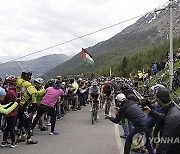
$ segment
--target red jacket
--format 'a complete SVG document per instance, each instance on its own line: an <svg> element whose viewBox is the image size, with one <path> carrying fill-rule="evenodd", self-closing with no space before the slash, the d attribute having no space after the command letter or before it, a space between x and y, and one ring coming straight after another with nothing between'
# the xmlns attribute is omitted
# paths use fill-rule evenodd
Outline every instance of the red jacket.
<svg viewBox="0 0 180 154"><path fill-rule="evenodd" d="M6 104L11 102L15 102L18 95L15 88L11 88L7 91L6 95L6 99L5 97ZM7 115L8 117L11 116L16 116L18 112L18 105L11 113Z"/></svg>

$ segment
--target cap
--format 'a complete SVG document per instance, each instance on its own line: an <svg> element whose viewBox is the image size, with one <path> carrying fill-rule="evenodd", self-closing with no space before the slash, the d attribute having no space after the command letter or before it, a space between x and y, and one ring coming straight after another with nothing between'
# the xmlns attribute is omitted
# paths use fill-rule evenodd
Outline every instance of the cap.
<svg viewBox="0 0 180 154"><path fill-rule="evenodd" d="M167 88L163 85L161 84L157 84L153 86L152 85L151 89L153 93L154 94L156 94L160 89L164 89Z"/></svg>
<svg viewBox="0 0 180 154"><path fill-rule="evenodd" d="M0 87L0 98L1 98L6 95L6 93L4 89Z"/></svg>
<svg viewBox="0 0 180 154"><path fill-rule="evenodd" d="M125 100L126 98L126 96L122 93L121 93L117 95L116 98L117 100L121 102Z"/></svg>

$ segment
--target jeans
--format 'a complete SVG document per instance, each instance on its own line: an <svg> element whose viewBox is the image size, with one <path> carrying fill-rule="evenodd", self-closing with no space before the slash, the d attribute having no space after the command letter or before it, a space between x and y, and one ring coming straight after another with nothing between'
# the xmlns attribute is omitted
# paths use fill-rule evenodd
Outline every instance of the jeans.
<svg viewBox="0 0 180 154"><path fill-rule="evenodd" d="M131 131L133 128L133 127L130 121L128 119L127 122L128 123L127 125L125 120L127 120L125 118L121 120L122 127L124 131L124 135L127 136L128 136L128 135Z"/></svg>
<svg viewBox="0 0 180 154"><path fill-rule="evenodd" d="M150 141L149 137L150 139L150 131L145 127L134 127L127 137L126 140L124 150L124 154L130 154L131 144L132 144L132 140L135 134L136 135L137 133L141 133L143 132L145 133L146 141L145 145L149 153L150 154L154 154L153 149L151 145Z"/></svg>

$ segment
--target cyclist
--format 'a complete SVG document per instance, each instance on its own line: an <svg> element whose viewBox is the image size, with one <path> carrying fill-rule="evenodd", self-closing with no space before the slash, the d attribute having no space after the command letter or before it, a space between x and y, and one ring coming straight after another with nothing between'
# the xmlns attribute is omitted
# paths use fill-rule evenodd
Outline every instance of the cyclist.
<svg viewBox="0 0 180 154"><path fill-rule="evenodd" d="M22 131L22 136L20 132L18 134L17 142L21 142L25 141L25 137L26 135L24 131L23 132L23 128L24 126L27 134L27 139L26 143L29 144L37 144L37 141L33 141L31 137L30 126L30 122L28 110L29 105L31 105L36 106L36 102L37 90L30 82L30 81L32 74L33 73L27 72L22 72L21 78L18 78L17 85L19 89L17 90L20 90L19 93L23 94L22 98L19 105L18 114L19 122L18 129Z"/></svg>
<svg viewBox="0 0 180 154"><path fill-rule="evenodd" d="M93 82L91 88L90 86L89 91L88 100L93 99L95 99L96 105L95 104L97 111L97 119L99 119L99 107L100 93L100 89L97 83L98 82Z"/></svg>
<svg viewBox="0 0 180 154"><path fill-rule="evenodd" d="M114 92L114 88L112 86L110 81L105 81L104 84L101 89L101 96L104 97L105 103L104 101L105 107L105 114L110 114L110 109L112 98Z"/></svg>
<svg viewBox="0 0 180 154"><path fill-rule="evenodd" d="M17 84L17 91L19 94L20 92L22 96L23 95L28 87L31 86L31 82L30 81L32 76L32 72L28 70L29 71L23 71L20 77L18 77L16 82Z"/></svg>

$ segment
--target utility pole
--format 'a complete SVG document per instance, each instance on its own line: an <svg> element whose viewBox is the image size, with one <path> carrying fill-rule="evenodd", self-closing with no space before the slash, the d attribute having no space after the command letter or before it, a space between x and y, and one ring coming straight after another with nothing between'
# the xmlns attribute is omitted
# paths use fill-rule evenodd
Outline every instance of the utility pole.
<svg viewBox="0 0 180 154"><path fill-rule="evenodd" d="M169 76L170 90L172 90L173 76L173 0L169 0L170 2L170 37L169 35L170 41L170 46L169 61Z"/></svg>

